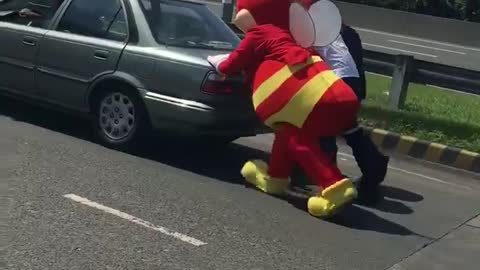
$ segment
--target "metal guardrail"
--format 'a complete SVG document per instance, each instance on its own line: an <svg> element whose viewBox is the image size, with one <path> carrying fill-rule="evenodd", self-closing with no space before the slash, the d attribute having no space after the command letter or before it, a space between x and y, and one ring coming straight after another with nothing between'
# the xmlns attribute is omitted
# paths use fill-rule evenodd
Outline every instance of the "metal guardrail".
<svg viewBox="0 0 480 270"><path fill-rule="evenodd" d="M409 68L410 72L403 78L399 78L406 81L406 86L410 82L436 86L473 94L480 95L480 72L444 65L413 59ZM402 55L394 55L368 50L364 50L364 62L365 70L371 72L388 76L394 76L395 70L400 68L398 64L400 62L398 58L406 56ZM244 35L234 25L229 24L233 31L242 39ZM401 107L404 104L397 104L397 107ZM391 91L395 91L393 88Z"/></svg>
<svg viewBox="0 0 480 270"><path fill-rule="evenodd" d="M420 60L414 60L410 80L412 82L431 85L469 93L473 94L480 95L480 72L444 65L429 62ZM368 50L364 50L364 64L367 71L384 75L391 76L397 66L396 64L398 55L394 55Z"/></svg>

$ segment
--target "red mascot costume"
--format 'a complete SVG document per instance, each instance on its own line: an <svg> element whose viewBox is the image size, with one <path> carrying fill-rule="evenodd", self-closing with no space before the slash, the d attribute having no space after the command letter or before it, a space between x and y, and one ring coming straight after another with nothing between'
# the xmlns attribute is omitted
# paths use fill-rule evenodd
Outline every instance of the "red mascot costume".
<svg viewBox="0 0 480 270"><path fill-rule="evenodd" d="M335 213L340 208L352 202L357 197L357 192L351 180L343 177L340 171L318 144L319 138L324 137L337 136L352 126L356 119L359 108L359 103L352 89L340 79L314 51L300 46L290 31L291 23L289 19L291 4L290 0L238 0L235 25L245 33L245 37L237 49L227 56L209 57L209 61L216 67L218 72L227 76L244 71L247 79L253 91L252 98L257 115L265 124L274 130L275 138L269 164L259 160L247 161L241 172L246 181L266 193L278 195L284 194L289 185L289 177L295 165L299 164L305 172L321 189L321 193L308 200L308 210L311 215L318 217L326 217Z"/></svg>

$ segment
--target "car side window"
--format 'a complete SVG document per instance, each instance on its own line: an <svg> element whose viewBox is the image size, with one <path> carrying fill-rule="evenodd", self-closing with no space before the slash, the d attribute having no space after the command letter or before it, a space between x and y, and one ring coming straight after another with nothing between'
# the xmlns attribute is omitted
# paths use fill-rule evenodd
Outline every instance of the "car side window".
<svg viewBox="0 0 480 270"><path fill-rule="evenodd" d="M127 34L127 26L126 21L120 0L107 0L95 1L95 3L91 0L73 0L67 9L58 26L57 31L65 32L87 36L114 40L119 41L125 41Z"/></svg>
<svg viewBox="0 0 480 270"><path fill-rule="evenodd" d="M158 38L167 42L171 40L180 39L194 39L197 37L208 37L210 33L208 26L201 19L197 18L195 13L186 15L182 14L177 14L173 13L163 12L161 15L158 32Z"/></svg>
<svg viewBox="0 0 480 270"><path fill-rule="evenodd" d="M121 8L116 17L110 26L106 34L106 38L112 40L121 41L125 41L128 37L128 29L126 17L124 11L123 13L123 8Z"/></svg>
<svg viewBox="0 0 480 270"><path fill-rule="evenodd" d="M160 13L156 16L158 16L155 32L157 39L167 43L175 41L192 40L196 41L203 38L208 39L211 33L209 26L199 14L193 10L185 7L175 5L175 3L165 2L161 2L156 3L159 7Z"/></svg>

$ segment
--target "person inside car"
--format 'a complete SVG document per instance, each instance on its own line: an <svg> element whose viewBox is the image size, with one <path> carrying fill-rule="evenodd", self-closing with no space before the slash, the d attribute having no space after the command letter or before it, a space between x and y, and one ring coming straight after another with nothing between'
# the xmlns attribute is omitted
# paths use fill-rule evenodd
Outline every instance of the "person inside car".
<svg viewBox="0 0 480 270"><path fill-rule="evenodd" d="M53 16L58 9L60 7L64 0L43 0L45 1L38 0L34 1L28 0L4 0L4 2L0 3L0 20L5 21L26 25L35 26L45 26Z"/></svg>

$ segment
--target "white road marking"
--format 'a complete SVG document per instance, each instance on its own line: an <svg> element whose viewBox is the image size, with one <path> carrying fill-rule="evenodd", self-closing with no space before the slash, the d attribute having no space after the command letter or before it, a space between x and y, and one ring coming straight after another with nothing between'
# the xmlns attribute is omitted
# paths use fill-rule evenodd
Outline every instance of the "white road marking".
<svg viewBox="0 0 480 270"><path fill-rule="evenodd" d="M418 173L413 172L403 169L391 166L388 166L389 169L393 170L407 174L415 176L428 180L446 185L453 186L459 188L470 190L471 190L471 188L466 186L461 185L450 182L445 181L437 178L432 177ZM338 155L354 159L354 156L351 155L346 153L340 152L338 152Z"/></svg>
<svg viewBox="0 0 480 270"><path fill-rule="evenodd" d="M418 41L427 43L434 44L451 47L456 48L462 48L460 49L475 51L480 52L480 49L464 46L449 43L425 39L412 37L398 34L393 34L380 31L372 30L364 28L358 27L352 27L359 31L363 32L372 33L376 34L389 36L406 39Z"/></svg>
<svg viewBox="0 0 480 270"><path fill-rule="evenodd" d="M411 43L401 41L393 40L388 40L389 42L394 43L417 47L430 49L433 50L441 51L458 54L462 55L466 55L466 53L464 52L455 51L451 50L434 47L430 46L422 45Z"/></svg>
<svg viewBox="0 0 480 270"><path fill-rule="evenodd" d="M191 237L168 229L160 226L157 226L149 222L120 211L100 204L74 194L67 194L62 197L70 199L74 201L91 207L116 216L122 218L131 222L153 230L161 233L165 235L173 237L177 239L195 246L200 246L208 244L206 243Z"/></svg>
<svg viewBox="0 0 480 270"><path fill-rule="evenodd" d="M435 58L439 57L437 55L427 54L413 51L405 50L402 49L385 46L374 44L364 42L363 44L368 46L380 48L386 49L403 52L406 53L417 55L422 55L428 57Z"/></svg>

